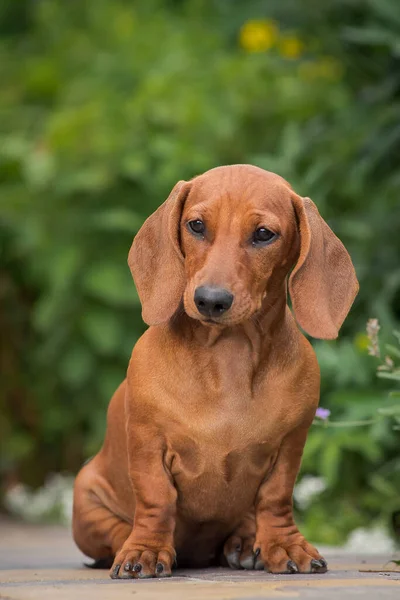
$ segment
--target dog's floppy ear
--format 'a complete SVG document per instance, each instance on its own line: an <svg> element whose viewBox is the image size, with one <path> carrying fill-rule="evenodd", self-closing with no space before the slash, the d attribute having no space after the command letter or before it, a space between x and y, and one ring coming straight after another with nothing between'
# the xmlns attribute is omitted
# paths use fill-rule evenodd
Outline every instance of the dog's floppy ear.
<svg viewBox="0 0 400 600"><path fill-rule="evenodd" d="M135 282L142 305L142 318L149 325L157 325L168 321L178 308L183 294L185 284L184 261L179 242L179 236L180 220L184 203L190 188L190 184L184 181L180 181L175 186L167 199L145 222L135 237L128 256L128 264Z"/></svg>
<svg viewBox="0 0 400 600"><path fill-rule="evenodd" d="M359 288L354 268L350 257L344 246L320 215L314 203L308 198L301 198L293 193L292 200L297 218L300 237L300 251L298 261L289 278L289 290L295 317L300 326L312 337L324 339L333 339L337 337L340 328L351 307Z"/></svg>

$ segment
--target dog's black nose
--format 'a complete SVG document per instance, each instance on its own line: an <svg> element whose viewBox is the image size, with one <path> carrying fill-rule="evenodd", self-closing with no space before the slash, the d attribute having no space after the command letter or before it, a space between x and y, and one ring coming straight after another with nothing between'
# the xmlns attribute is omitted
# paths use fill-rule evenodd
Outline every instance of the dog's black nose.
<svg viewBox="0 0 400 600"><path fill-rule="evenodd" d="M210 318L218 318L230 308L233 302L234 296L227 290L222 288L216 287L201 286L195 290L194 299L198 311L203 315Z"/></svg>

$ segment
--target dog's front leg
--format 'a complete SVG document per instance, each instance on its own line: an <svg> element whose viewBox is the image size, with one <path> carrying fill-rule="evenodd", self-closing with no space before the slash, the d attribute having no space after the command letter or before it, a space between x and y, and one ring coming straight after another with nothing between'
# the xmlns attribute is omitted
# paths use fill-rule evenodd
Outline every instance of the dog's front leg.
<svg viewBox="0 0 400 600"><path fill-rule="evenodd" d="M292 495L297 474L300 466L301 458L307 434L308 426L291 432L283 441L281 446L272 472L266 481L261 485L256 498L256 541L254 547L254 551L257 557L255 567L274 573L299 573L325 572L327 568L327 563L315 548L300 533L294 521L292 507Z"/></svg>
<svg viewBox="0 0 400 600"><path fill-rule="evenodd" d="M164 461L166 446L159 427L149 419L149 410L146 418L140 409L129 415L130 407L127 407L128 416L127 425L128 455L129 473L135 500L135 510L132 531L115 558L111 573L111 578L122 578L137 577L141 578L170 576L172 565L175 559L174 538L177 493Z"/></svg>

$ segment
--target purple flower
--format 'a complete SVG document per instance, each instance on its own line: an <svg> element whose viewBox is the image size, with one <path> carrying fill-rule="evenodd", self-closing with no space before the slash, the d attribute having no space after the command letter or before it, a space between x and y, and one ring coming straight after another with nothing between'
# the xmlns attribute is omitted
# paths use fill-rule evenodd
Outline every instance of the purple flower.
<svg viewBox="0 0 400 600"><path fill-rule="evenodd" d="M331 413L332 412L328 409L322 407L318 407L316 411L316 417L317 417L323 420L327 420L329 417Z"/></svg>

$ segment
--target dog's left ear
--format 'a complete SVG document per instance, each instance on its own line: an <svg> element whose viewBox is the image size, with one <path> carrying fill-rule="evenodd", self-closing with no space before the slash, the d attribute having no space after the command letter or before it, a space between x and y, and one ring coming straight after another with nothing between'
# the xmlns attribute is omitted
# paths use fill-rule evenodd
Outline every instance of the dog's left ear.
<svg viewBox="0 0 400 600"><path fill-rule="evenodd" d="M300 326L312 337L324 339L333 339L337 337L340 328L348 313L358 291L359 287L352 261L344 246L320 215L314 203L308 198L301 198L293 193L292 200L297 218L300 237L300 251L298 261L289 278L289 290L295 317Z"/></svg>
<svg viewBox="0 0 400 600"><path fill-rule="evenodd" d="M185 284L184 261L179 242L179 233L180 223L184 202L190 190L190 183L181 180L174 187L166 201L147 219L135 237L128 256L128 262L142 305L142 318L149 325L157 325L168 321L176 311L182 298Z"/></svg>

